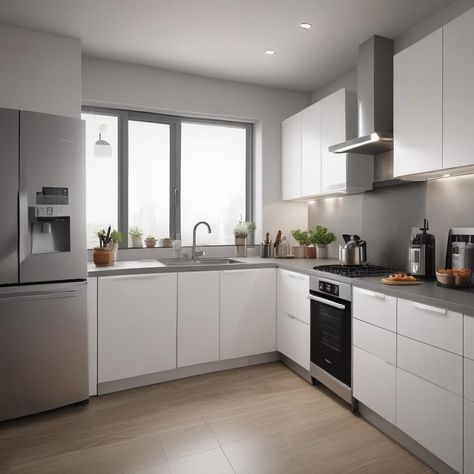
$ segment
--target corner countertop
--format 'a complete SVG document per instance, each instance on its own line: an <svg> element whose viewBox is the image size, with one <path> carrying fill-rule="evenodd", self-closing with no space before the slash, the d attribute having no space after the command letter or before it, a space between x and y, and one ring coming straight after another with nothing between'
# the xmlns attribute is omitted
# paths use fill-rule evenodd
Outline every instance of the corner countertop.
<svg viewBox="0 0 474 474"><path fill-rule="evenodd" d="M425 282L421 285L405 286L391 286L383 284L380 277L349 278L314 270L314 266L325 265L334 265L340 262L334 259L286 259L251 257L239 258L229 257L240 262L233 264L222 264L199 266L193 265L167 266L156 260L118 261L113 266L97 267L92 263L88 264L88 277L98 277L122 275L183 272L196 271L213 271L260 268L278 268L314 276L324 277L330 280L348 283L355 286L397 297L404 298L424 304L440 307L449 310L474 316L474 289L457 290L440 287L434 282Z"/></svg>

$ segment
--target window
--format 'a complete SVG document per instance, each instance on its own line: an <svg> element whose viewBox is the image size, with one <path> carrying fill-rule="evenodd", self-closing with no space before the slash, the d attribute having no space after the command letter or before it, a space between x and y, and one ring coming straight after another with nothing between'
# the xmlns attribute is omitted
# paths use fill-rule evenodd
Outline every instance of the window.
<svg viewBox="0 0 474 474"><path fill-rule="evenodd" d="M145 236L181 238L183 245L190 245L192 241L192 229L198 221L205 220L211 225L212 233L203 232L198 238L203 245L233 245L233 226L240 215L246 220L252 220L252 197L253 193L252 166L252 125L247 123L194 119L145 113L84 107L82 117L86 121L87 207L87 242L89 248L96 245L95 232L110 225L127 235L131 226L139 227ZM95 146L100 134L110 147L107 153L98 153ZM128 239L124 239L120 247L127 247Z"/></svg>

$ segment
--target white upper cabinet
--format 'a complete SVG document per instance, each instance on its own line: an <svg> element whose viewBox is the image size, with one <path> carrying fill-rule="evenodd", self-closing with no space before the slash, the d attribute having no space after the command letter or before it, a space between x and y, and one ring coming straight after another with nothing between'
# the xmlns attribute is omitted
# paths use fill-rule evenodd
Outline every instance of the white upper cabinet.
<svg viewBox="0 0 474 474"><path fill-rule="evenodd" d="M316 103L301 112L302 116L302 125L301 144L302 142L301 156L302 166L301 164L302 196L313 196L321 193L321 155L322 151L321 136L321 110L320 103Z"/></svg>
<svg viewBox="0 0 474 474"><path fill-rule="evenodd" d="M447 24L443 29L443 168L449 168L470 165L474 164L474 157L470 142L474 128L474 92L473 88L474 80L474 62L473 58L474 40L474 8Z"/></svg>
<svg viewBox="0 0 474 474"><path fill-rule="evenodd" d="M282 200L289 200L301 197L302 193L302 169L301 156L302 144L301 140L302 126L302 114L299 113L290 117L282 122Z"/></svg>
<svg viewBox="0 0 474 474"><path fill-rule="evenodd" d="M286 120L282 124L282 199L298 199L330 194L347 194L361 192L372 189L373 173L373 157L365 155L331 153L328 149L331 146L356 136L356 108L355 93L341 89Z"/></svg>
<svg viewBox="0 0 474 474"><path fill-rule="evenodd" d="M442 89L442 77L443 69L442 46L443 35L441 28L398 54L394 56L394 176L402 176L442 169L442 116L443 112Z"/></svg>

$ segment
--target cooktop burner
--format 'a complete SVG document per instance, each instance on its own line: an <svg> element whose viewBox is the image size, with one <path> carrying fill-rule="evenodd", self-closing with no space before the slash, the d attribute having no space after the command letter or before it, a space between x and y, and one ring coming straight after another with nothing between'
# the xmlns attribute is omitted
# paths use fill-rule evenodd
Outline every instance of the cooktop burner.
<svg viewBox="0 0 474 474"><path fill-rule="evenodd" d="M315 266L314 269L317 270L330 273L348 277L353 278L357 277L372 276L383 276L398 271L389 267L368 264L366 265L340 265L327 265Z"/></svg>

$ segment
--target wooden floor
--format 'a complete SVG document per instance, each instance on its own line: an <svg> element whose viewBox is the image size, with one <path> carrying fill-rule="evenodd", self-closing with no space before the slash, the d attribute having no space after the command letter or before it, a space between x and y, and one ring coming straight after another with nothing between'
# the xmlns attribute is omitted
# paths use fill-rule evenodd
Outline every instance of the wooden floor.
<svg viewBox="0 0 474 474"><path fill-rule="evenodd" d="M349 472L372 473L414 473L431 472L429 468L387 437L324 392L308 384L280 363L268 364L179 380L91 399L89 406L67 408L17 421L0 424L0 473L65 473L95 474L119 473L151 474L174 473L210 474L217 473L336 473Z"/></svg>

